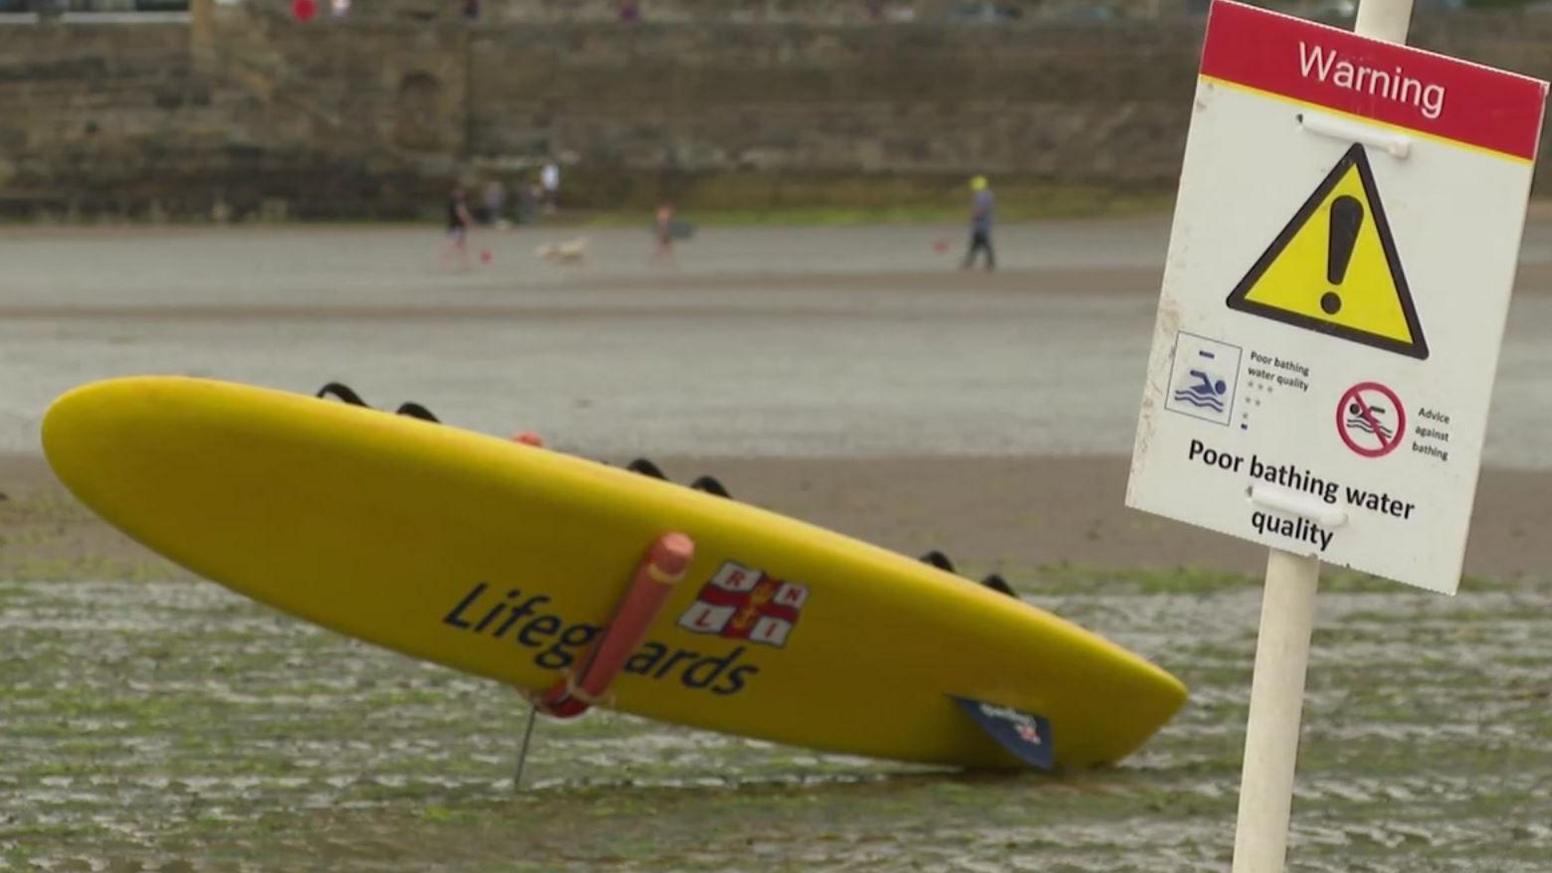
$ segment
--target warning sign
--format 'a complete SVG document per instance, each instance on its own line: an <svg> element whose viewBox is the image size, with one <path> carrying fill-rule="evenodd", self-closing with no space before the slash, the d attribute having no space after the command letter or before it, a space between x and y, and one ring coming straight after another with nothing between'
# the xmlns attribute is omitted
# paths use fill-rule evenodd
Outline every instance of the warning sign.
<svg viewBox="0 0 1552 873"><path fill-rule="evenodd" d="M1225 0L1213 0L1209 14L1190 126L1127 490L1127 505L1275 548L1450 594L1459 584L1493 386L1542 123L1546 83Z"/></svg>
<svg viewBox="0 0 1552 873"><path fill-rule="evenodd" d="M1420 359L1428 358L1428 349L1363 144L1352 145L1227 298L1228 307Z"/></svg>
<svg viewBox="0 0 1552 873"><path fill-rule="evenodd" d="M1348 448L1362 457L1375 458L1387 455L1399 445L1406 428L1406 413L1401 401L1394 391L1384 385L1373 382L1363 382L1345 391L1337 405L1336 422L1339 435Z"/></svg>

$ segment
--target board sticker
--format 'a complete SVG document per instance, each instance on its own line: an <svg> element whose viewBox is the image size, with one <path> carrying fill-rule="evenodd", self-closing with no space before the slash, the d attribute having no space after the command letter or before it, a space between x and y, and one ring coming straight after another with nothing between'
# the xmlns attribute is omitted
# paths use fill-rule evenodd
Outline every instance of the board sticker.
<svg viewBox="0 0 1552 873"><path fill-rule="evenodd" d="M742 639L779 648L784 647L808 598L808 586L774 578L760 570L731 561L725 561L714 576L700 589L697 598L679 618L678 626L693 633L712 634L732 639Z"/></svg>
<svg viewBox="0 0 1552 873"><path fill-rule="evenodd" d="M1227 298L1227 305L1232 309L1423 360L1430 354L1363 145L1353 144Z"/></svg>
<svg viewBox="0 0 1552 873"><path fill-rule="evenodd" d="M1027 765L1049 772L1054 765L1054 753L1051 740L1051 729L1049 720L1043 716L977 700L950 695L952 699L993 739Z"/></svg>

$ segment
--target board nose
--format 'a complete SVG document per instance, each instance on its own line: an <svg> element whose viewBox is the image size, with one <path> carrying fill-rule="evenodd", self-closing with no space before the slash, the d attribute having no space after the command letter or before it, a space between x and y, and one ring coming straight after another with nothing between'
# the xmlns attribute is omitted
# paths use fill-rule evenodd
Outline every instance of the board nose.
<svg viewBox="0 0 1552 873"><path fill-rule="evenodd" d="M135 376L96 381L70 389L52 402L43 416L40 435L44 455L57 478L77 497L96 509L96 498L116 466L121 466L145 439L137 440L136 434L143 431L135 425L144 419L144 413L154 408L157 385L178 377Z"/></svg>
<svg viewBox="0 0 1552 873"><path fill-rule="evenodd" d="M57 476L70 486L87 461L97 455L100 444L97 437L108 422L103 420L102 411L112 407L111 399L119 392L118 380L106 380L75 387L56 398L45 411L41 427L41 443L46 458Z"/></svg>

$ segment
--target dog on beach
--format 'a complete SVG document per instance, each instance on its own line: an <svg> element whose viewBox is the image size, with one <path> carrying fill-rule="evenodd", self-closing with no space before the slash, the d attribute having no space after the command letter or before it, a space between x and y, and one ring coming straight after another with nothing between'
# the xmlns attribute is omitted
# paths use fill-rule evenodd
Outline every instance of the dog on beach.
<svg viewBox="0 0 1552 873"><path fill-rule="evenodd" d="M588 237L579 237L571 240L540 245L535 251L540 258L553 263L574 265L582 263L585 259L588 242Z"/></svg>

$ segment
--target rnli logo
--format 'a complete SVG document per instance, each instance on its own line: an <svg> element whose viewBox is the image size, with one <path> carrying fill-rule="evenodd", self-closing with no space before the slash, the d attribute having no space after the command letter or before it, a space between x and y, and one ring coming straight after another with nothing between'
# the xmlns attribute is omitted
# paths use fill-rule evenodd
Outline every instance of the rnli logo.
<svg viewBox="0 0 1552 873"><path fill-rule="evenodd" d="M715 635L783 648L797 623L808 596L807 586L774 578L758 570L728 560L701 589L696 600L679 618L679 627L694 633Z"/></svg>

